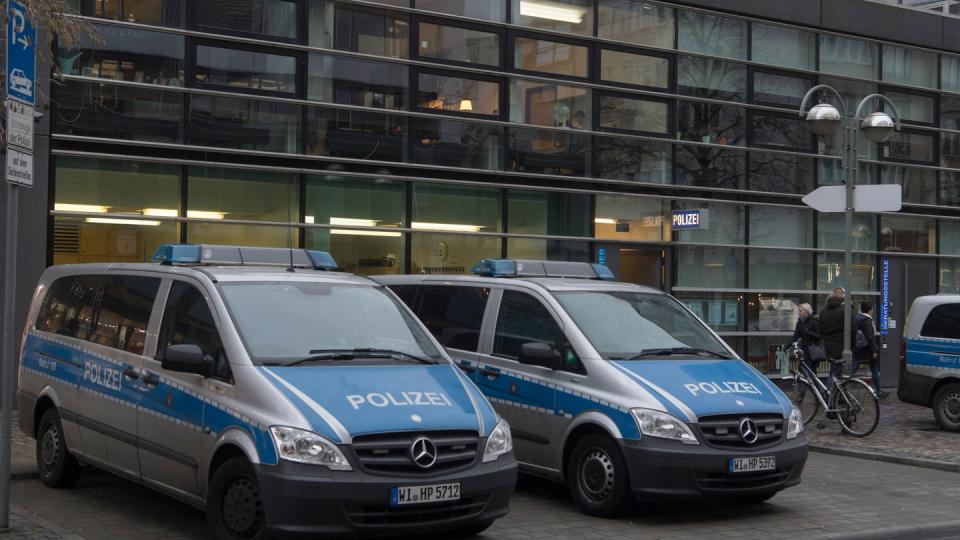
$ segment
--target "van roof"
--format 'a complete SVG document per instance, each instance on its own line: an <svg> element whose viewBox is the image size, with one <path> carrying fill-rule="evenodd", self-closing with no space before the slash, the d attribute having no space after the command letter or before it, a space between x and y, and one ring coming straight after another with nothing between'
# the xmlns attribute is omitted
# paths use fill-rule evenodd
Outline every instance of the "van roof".
<svg viewBox="0 0 960 540"><path fill-rule="evenodd" d="M917 297L914 301L915 304L930 305L935 305L949 302L952 303L960 303L960 294L950 293L942 293L944 294L929 295Z"/></svg>
<svg viewBox="0 0 960 540"><path fill-rule="evenodd" d="M444 284L470 283L474 284L483 283L508 285L527 284L534 284L550 291L625 291L664 294L662 290L630 283L576 278L546 278L532 277L528 278L514 277L507 278L470 275L385 275L373 277L379 282L392 285L403 284L425 283Z"/></svg>
<svg viewBox="0 0 960 540"><path fill-rule="evenodd" d="M223 282L262 281L318 281L336 283L366 285L370 286L378 284L367 278L348 273L297 268L293 273L284 268L276 266L232 265L215 266L209 265L181 265L173 266L156 263L91 263L54 266L47 270L59 275L68 275L72 273L80 273L87 274L119 272L148 272L160 274L206 276L216 281Z"/></svg>

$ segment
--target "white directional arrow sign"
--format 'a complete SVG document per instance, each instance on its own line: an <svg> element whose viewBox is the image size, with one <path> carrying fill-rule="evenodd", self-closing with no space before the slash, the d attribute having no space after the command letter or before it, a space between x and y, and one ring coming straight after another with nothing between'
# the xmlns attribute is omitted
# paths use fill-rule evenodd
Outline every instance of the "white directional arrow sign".
<svg viewBox="0 0 960 540"><path fill-rule="evenodd" d="M896 212L901 210L902 204L902 186L895 184L884 184L880 185L859 185L854 187L854 212ZM802 198L802 202L822 213L840 213L845 211L846 186L824 186L817 189Z"/></svg>

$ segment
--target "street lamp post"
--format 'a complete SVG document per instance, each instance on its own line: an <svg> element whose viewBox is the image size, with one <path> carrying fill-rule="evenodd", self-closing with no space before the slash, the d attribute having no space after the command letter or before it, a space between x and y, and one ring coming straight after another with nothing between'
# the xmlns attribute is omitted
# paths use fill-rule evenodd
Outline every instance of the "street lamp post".
<svg viewBox="0 0 960 540"><path fill-rule="evenodd" d="M900 128L900 116L894 103L882 94L872 94L861 100L852 116L847 116L843 98L835 89L827 85L817 85L810 89L803 98L799 112L800 117L805 119L806 129L817 135L826 135L832 133L840 126L843 130L841 161L841 180L845 185L845 202L844 209L846 234L845 238L842 283L847 293L844 303L844 336L842 358L846 364L850 364L852 359L851 335L852 309L851 267L852 261L852 237L854 206L854 192L859 170L859 137L861 133L871 142L878 143L888 140L895 130ZM817 103L805 113L807 104L820 90L831 93L837 98L840 110L828 103ZM874 98L889 105L895 118L884 112L877 111L861 118L864 109Z"/></svg>

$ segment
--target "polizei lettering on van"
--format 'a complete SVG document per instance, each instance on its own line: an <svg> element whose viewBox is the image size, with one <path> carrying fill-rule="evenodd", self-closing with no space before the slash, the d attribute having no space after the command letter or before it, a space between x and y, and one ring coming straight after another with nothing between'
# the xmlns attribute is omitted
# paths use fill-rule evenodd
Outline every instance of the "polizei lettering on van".
<svg viewBox="0 0 960 540"><path fill-rule="evenodd" d="M751 394L758 395L762 393L754 384L747 382L725 381L721 382L710 382L692 383L684 384L684 387L694 396L701 394Z"/></svg>
<svg viewBox="0 0 960 540"><path fill-rule="evenodd" d="M369 393L365 395L356 394L346 396L347 400L355 410L359 409L361 405L367 404L377 407L406 406L452 406L451 402L445 394L437 392L422 392L411 391L407 392L392 393L390 392L382 393Z"/></svg>

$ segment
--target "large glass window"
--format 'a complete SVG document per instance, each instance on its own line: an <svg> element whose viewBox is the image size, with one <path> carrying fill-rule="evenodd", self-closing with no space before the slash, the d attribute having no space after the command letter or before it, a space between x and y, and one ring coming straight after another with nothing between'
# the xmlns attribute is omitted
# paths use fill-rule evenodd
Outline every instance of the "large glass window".
<svg viewBox="0 0 960 540"><path fill-rule="evenodd" d="M740 293L688 292L677 291L673 294L679 301L685 305L699 318L717 332L734 332L741 331L743 324L743 313L744 295ZM733 345L727 337L727 342Z"/></svg>
<svg viewBox="0 0 960 540"><path fill-rule="evenodd" d="M747 56L747 47L748 41L747 30L748 26L745 20L723 17L701 12L688 11L680 9L677 14L678 36L677 48L681 51L746 60Z"/></svg>
<svg viewBox="0 0 960 540"><path fill-rule="evenodd" d="M676 274L677 286L686 287L697 287L715 289L743 288L745 279L744 268L744 250L735 248L695 246L677 246L676 251L677 268L681 269Z"/></svg>
<svg viewBox="0 0 960 540"><path fill-rule="evenodd" d="M901 121L932 124L936 123L935 101L932 96L913 94L898 91L884 90L884 94L894 103L900 116Z"/></svg>
<svg viewBox="0 0 960 540"><path fill-rule="evenodd" d="M522 238L507 238L507 258L541 260L585 262L592 262L592 256L591 245L587 242Z"/></svg>
<svg viewBox="0 0 960 540"><path fill-rule="evenodd" d="M500 56L500 34L459 27L423 22L419 24L419 56L459 62L497 66L501 65ZM483 2L471 4L489 4Z"/></svg>
<svg viewBox="0 0 960 540"><path fill-rule="evenodd" d="M817 257L817 290L831 290L839 286L843 286L843 273L844 253L819 253ZM876 256L854 253L852 257L851 270L851 281L850 288L855 291L875 291L876 261Z"/></svg>
<svg viewBox="0 0 960 540"><path fill-rule="evenodd" d="M500 113L500 83L495 81L472 79L428 73L419 73L418 78L418 107L424 109L453 112L462 114L492 116L497 117Z"/></svg>
<svg viewBox="0 0 960 540"><path fill-rule="evenodd" d="M498 126L471 123L455 120L418 118L410 118L410 124L412 145L411 162L424 164L497 170L503 167L502 159L503 129Z"/></svg>
<svg viewBox="0 0 960 540"><path fill-rule="evenodd" d="M600 129L631 131L661 134L666 135L670 129L670 103L663 101L646 100L623 96L611 95L601 95L600 100L600 112L599 125Z"/></svg>
<svg viewBox="0 0 960 540"><path fill-rule="evenodd" d="M483 258L500 258L502 254L502 238L483 236L473 236L445 233L424 233L414 233L410 235L411 249L411 273L418 274L451 275L460 275L469 274L476 263Z"/></svg>
<svg viewBox="0 0 960 540"><path fill-rule="evenodd" d="M817 247L828 249L844 249L847 236L845 217L842 213L821 213L817 212L818 221L817 230ZM854 213L853 229L848 233L853 242L852 246L855 251L876 251L876 216L859 213Z"/></svg>
<svg viewBox="0 0 960 540"><path fill-rule="evenodd" d="M154 32L127 27L104 24L93 24L90 30L102 41L96 42L85 35L80 35L78 46L69 50L61 48L57 54L56 63L64 75L78 75L161 85L182 86L184 75L184 36L160 32Z"/></svg>
<svg viewBox="0 0 960 540"><path fill-rule="evenodd" d="M812 295L789 294L779 293L752 293L748 295L747 310L748 331L767 334L772 333L793 332L797 323L799 305L803 303L813 303Z"/></svg>
<svg viewBox="0 0 960 540"><path fill-rule="evenodd" d="M832 74L869 79L876 79L878 74L878 45L875 43L832 35L820 35L820 71Z"/></svg>
<svg viewBox="0 0 960 540"><path fill-rule="evenodd" d="M512 170L532 173L579 176L585 176L590 155L590 137L586 135L531 129L510 128L509 132L510 140L510 165Z"/></svg>
<svg viewBox="0 0 960 540"><path fill-rule="evenodd" d="M642 0L600 0L598 15L598 36L606 39L668 49L674 49L675 33L675 9Z"/></svg>
<svg viewBox="0 0 960 540"><path fill-rule="evenodd" d="M673 208L677 210L699 209L707 213L706 219L701 219L707 223L699 229L678 231L674 232L674 241L684 243L729 244L745 244L745 233L746 217L743 206L739 206L727 204L717 204L686 202L676 201Z"/></svg>
<svg viewBox="0 0 960 540"><path fill-rule="evenodd" d="M796 251L750 249L749 254L749 280L748 287L754 289L813 289L813 281L812 254L808 252Z"/></svg>
<svg viewBox="0 0 960 540"><path fill-rule="evenodd" d="M523 37L517 37L515 41L515 54L514 65L516 69L549 73L574 77L584 77L588 76L589 58L589 50L586 46L574 45L568 43Z"/></svg>
<svg viewBox="0 0 960 540"><path fill-rule="evenodd" d="M595 140L594 176L602 178L661 184L670 184L672 180L672 150L670 144L617 137L598 137Z"/></svg>
<svg viewBox="0 0 960 540"><path fill-rule="evenodd" d="M939 246L939 253L945 255L960 255L960 221L956 221L940 220L939 225L940 229Z"/></svg>
<svg viewBox="0 0 960 540"><path fill-rule="evenodd" d="M888 142L882 144L884 158L893 160L926 163L933 163L936 150L935 135L929 135L925 133L898 131L893 134Z"/></svg>
<svg viewBox="0 0 960 540"><path fill-rule="evenodd" d="M884 45L882 62L883 72L882 80L893 83L931 88L937 88L938 69L937 64L937 54L920 50L888 45Z"/></svg>
<svg viewBox="0 0 960 540"><path fill-rule="evenodd" d="M940 127L953 130L960 130L960 96L948 95L940 95L940 119Z"/></svg>
<svg viewBox="0 0 960 540"><path fill-rule="evenodd" d="M751 145L756 146L762 146L782 148L802 151L813 149L813 136L806 127L803 120L794 115L777 115L752 111L751 118Z"/></svg>
<svg viewBox="0 0 960 540"><path fill-rule="evenodd" d="M414 184L412 194L412 228L418 230L446 232L501 232L501 195L498 189L426 184Z"/></svg>
<svg viewBox="0 0 960 540"><path fill-rule="evenodd" d="M790 208L766 206L751 206L749 214L749 244L757 246L782 247L813 247L813 212L799 208Z"/></svg>
<svg viewBox="0 0 960 540"><path fill-rule="evenodd" d="M294 40L298 38L299 1L292 0L200 0L195 3L197 26L204 29L226 30L234 32Z"/></svg>
<svg viewBox="0 0 960 540"><path fill-rule="evenodd" d="M939 293L960 293L960 259L939 259ZM960 255L960 222L941 220L939 224L939 253L946 255Z"/></svg>
<svg viewBox="0 0 960 540"><path fill-rule="evenodd" d="M507 207L509 233L514 234L567 236L588 236L590 232L589 216L591 208L591 197L587 195L533 191L510 190L508 194Z"/></svg>
<svg viewBox="0 0 960 540"><path fill-rule="evenodd" d="M960 168L960 134L944 132L940 134L941 141L940 150L940 161L942 166L953 168ZM956 174L954 173L946 173L949 174Z"/></svg>
<svg viewBox="0 0 960 540"><path fill-rule="evenodd" d="M513 80L511 86L511 121L527 124L556 127L567 127L575 129L590 129L592 125L590 92L585 88L524 80Z"/></svg>
<svg viewBox="0 0 960 540"><path fill-rule="evenodd" d="M940 197L939 204L943 205L960 206L960 173L944 171L940 173L939 187Z"/></svg>
<svg viewBox="0 0 960 540"><path fill-rule="evenodd" d="M300 152L300 107L293 104L201 95L191 95L190 100L188 137L190 144L290 153Z"/></svg>
<svg viewBox="0 0 960 540"><path fill-rule="evenodd" d="M880 166L880 178L882 184L896 184L902 186L902 199L904 203L937 205L937 176L936 171L928 169L908 168L902 167Z"/></svg>
<svg viewBox="0 0 960 540"><path fill-rule="evenodd" d="M176 92L75 81L67 81L62 85L53 85L53 97L56 103L56 113L52 116L53 128L55 133L129 140L166 142L181 142L182 112L182 95Z"/></svg>
<svg viewBox="0 0 960 540"><path fill-rule="evenodd" d="M58 156L55 160L55 192L54 211L86 212L97 215L85 217L56 216L54 224L53 264L100 262L140 262L152 260L152 255L160 244L177 241L179 237L177 224L157 217L175 217L179 214L180 192L179 166L141 162ZM130 215L142 217L133 220Z"/></svg>
<svg viewBox="0 0 960 540"><path fill-rule="evenodd" d="M880 233L880 245L882 251L898 251L916 253L935 253L936 221L930 218L888 215L881 214Z"/></svg>
<svg viewBox="0 0 960 540"><path fill-rule="evenodd" d="M405 109L405 97L409 78L407 66L399 64L317 53L310 53L309 61L308 86L307 90L309 99L327 102L376 108L395 109Z"/></svg>
<svg viewBox="0 0 960 540"><path fill-rule="evenodd" d="M81 15L143 24L178 27L181 21L181 0L113 0L109 1L83 0L66 0L66 4L73 12Z"/></svg>
<svg viewBox="0 0 960 540"><path fill-rule="evenodd" d="M600 78L604 81L654 88L670 88L670 59L665 57L638 54L609 49L600 49Z"/></svg>
<svg viewBox="0 0 960 540"><path fill-rule="evenodd" d="M417 9L492 21L499 22L505 21L506 12L505 5L505 0L485 0L479 2L475 0L415 0Z"/></svg>
<svg viewBox="0 0 960 540"><path fill-rule="evenodd" d="M676 185L712 188L741 189L745 188L745 153L738 151L733 151L701 146L679 146L677 150L676 165Z"/></svg>
<svg viewBox="0 0 960 540"><path fill-rule="evenodd" d="M941 259L939 262L939 292L954 294L960 293L960 260L956 259Z"/></svg>
<svg viewBox="0 0 960 540"><path fill-rule="evenodd" d="M816 66L816 34L793 28L764 24L752 22L751 57L752 61L787 68L814 70Z"/></svg>
<svg viewBox="0 0 960 540"><path fill-rule="evenodd" d="M739 64L717 60L685 56L681 56L678 65L678 92L683 95L729 101L745 101L746 96L747 76L746 66Z"/></svg>
<svg viewBox="0 0 960 540"><path fill-rule="evenodd" d="M349 51L379 56L408 58L409 34L409 24L406 17L379 10L378 11L354 10L327 1L313 4L311 9L310 32L310 44L319 47L333 47L339 50Z"/></svg>
<svg viewBox="0 0 960 540"><path fill-rule="evenodd" d="M321 155L369 160L392 161L402 161L405 154L406 118L379 113L319 108L309 108L307 113L306 140L307 152L312 155Z"/></svg>
<svg viewBox="0 0 960 540"><path fill-rule="evenodd" d="M201 45L196 46L196 83L229 88L233 90L242 89L259 90L289 94L296 94L297 57L291 55L275 54Z"/></svg>
<svg viewBox="0 0 960 540"><path fill-rule="evenodd" d="M299 198L296 175L201 166L189 168L188 189L188 216L201 217L211 221L188 224L188 240L193 243L266 246L284 247L298 244L296 229L276 226L262 226L243 224L217 224L216 220L227 219L294 223L299 222Z"/></svg>
<svg viewBox="0 0 960 540"><path fill-rule="evenodd" d="M512 21L517 25L569 34L576 34L588 36L593 34L594 23L593 10L594 4L593 0L520 0L512 1L513 8Z"/></svg>
<svg viewBox="0 0 960 540"><path fill-rule="evenodd" d="M360 227L400 228L404 226L405 187L403 183L387 180L372 180L331 176L309 175L306 179L305 221L309 224L330 225L330 228L307 228L306 247L330 252L342 270L349 272L367 275L374 274L403 274L404 264L404 235L400 232L385 230L366 230L353 228Z"/></svg>
<svg viewBox="0 0 960 540"><path fill-rule="evenodd" d="M677 139L707 143L743 146L746 142L746 111L740 108L710 103L681 101L678 106L678 128Z"/></svg>
<svg viewBox="0 0 960 540"><path fill-rule="evenodd" d="M669 203L659 199L648 199L631 196L607 195L597 195L594 224L596 238L618 240L664 242L670 240L670 220L667 218Z"/></svg>
<svg viewBox="0 0 960 540"><path fill-rule="evenodd" d="M960 56L940 55L941 61L941 89L954 92L960 92Z"/></svg>
<svg viewBox="0 0 960 540"><path fill-rule="evenodd" d="M783 74L753 70L752 98L754 102L794 108L799 108L803 98L807 91L815 85L815 78L809 77L788 76Z"/></svg>
<svg viewBox="0 0 960 540"><path fill-rule="evenodd" d="M806 194L814 189L814 159L791 155L760 152L751 152L749 158L749 189L777 193Z"/></svg>

